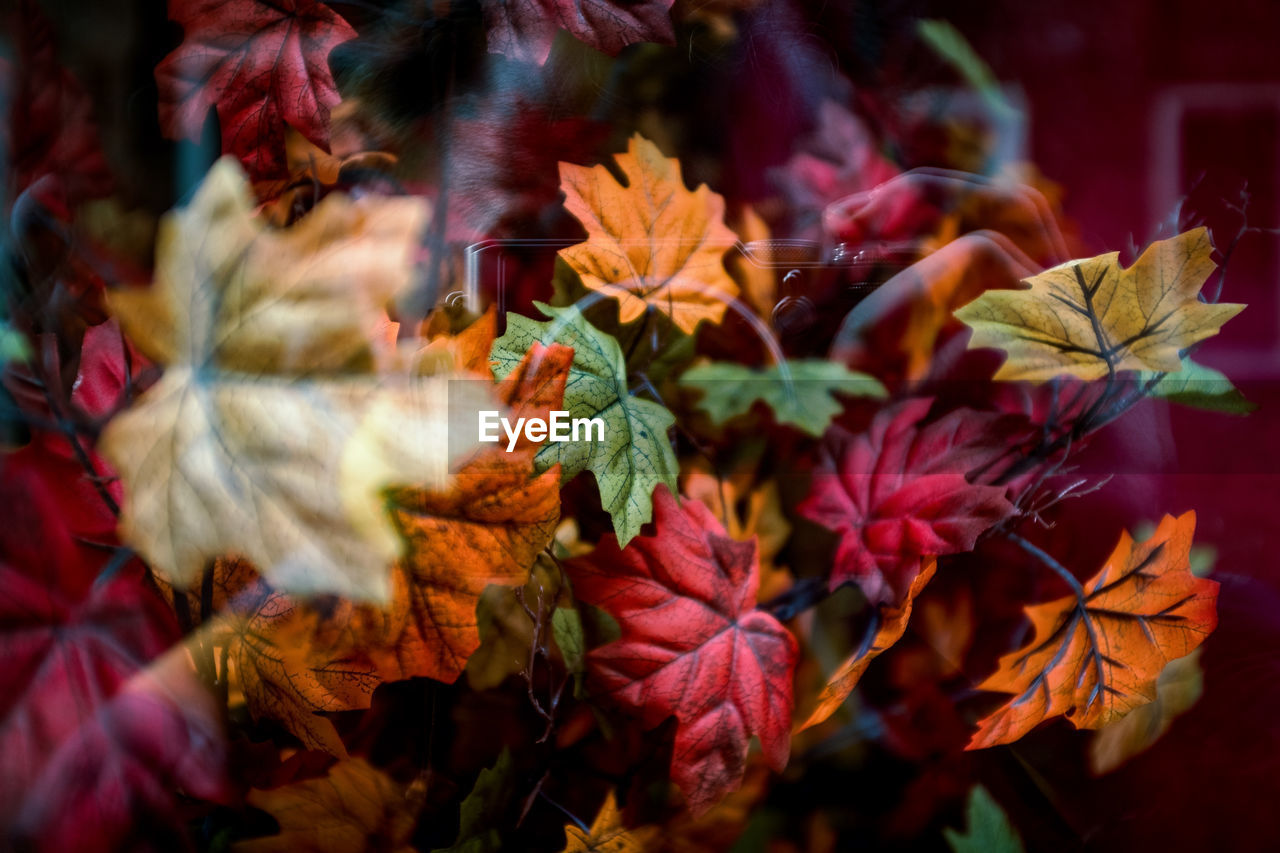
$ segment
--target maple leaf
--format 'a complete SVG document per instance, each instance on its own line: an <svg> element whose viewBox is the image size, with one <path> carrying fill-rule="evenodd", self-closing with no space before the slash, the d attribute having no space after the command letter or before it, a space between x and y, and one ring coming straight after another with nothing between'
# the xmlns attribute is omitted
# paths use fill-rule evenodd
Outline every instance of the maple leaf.
<svg viewBox="0 0 1280 853"><path fill-rule="evenodd" d="M881 606L877 619L878 628L868 644L858 649L843 662L830 677L817 699L814 709L795 730L799 732L824 722L844 703L874 659L894 645L904 634L912 612L914 602L936 571L936 559L929 559L923 566L912 582L902 603L896 606Z"/></svg>
<svg viewBox="0 0 1280 853"><path fill-rule="evenodd" d="M412 274L412 255L425 210L415 199L353 199L331 194L293 228L274 232L253 218L248 186L235 161L225 157L217 163L188 207L167 216L160 226L155 284L148 290L114 291L108 301L123 327L144 352L168 366L162 379L108 424L99 445L126 485L120 533L157 571L179 585L189 584L217 557L232 553L250 560L278 590L328 593L387 600L388 568L403 546L383 505L382 490L397 483L444 485L451 455L466 452L480 402L467 399L479 383L449 392L446 379L370 372L385 355L378 346L385 322L384 305ZM450 418L460 425L448 442Z"/></svg>
<svg viewBox="0 0 1280 853"><path fill-rule="evenodd" d="M761 578L757 597L762 603L782 593L792 584L791 574L786 567L775 563L791 535L792 528L783 511L777 482L771 479L753 486L755 475L751 471L737 468L727 476L711 473L710 464L702 458L696 458L686 463L682 479L685 497L703 502L734 539L745 540L754 538L757 544Z"/></svg>
<svg viewBox="0 0 1280 853"><path fill-rule="evenodd" d="M393 568L391 601L384 609L341 599L327 599L322 611L270 587L243 561L219 560L214 570L212 607L219 615L206 630L210 644L225 649L251 713L277 719L305 745L345 759L347 751L331 722L319 714L368 708L374 691L382 683L418 675L453 682L480 643L475 606L488 584L520 584L528 577L529 566L550 540L559 514L558 475L554 470L531 479L534 444L509 453L494 448L478 452L460 469L449 492L391 489L386 500L408 540L407 555ZM571 351L558 347L535 348L504 384L499 397L519 416L541 416L559 403Z"/></svg>
<svg viewBox="0 0 1280 853"><path fill-rule="evenodd" d="M1036 634L1026 647L1001 657L996 671L978 689L1016 694L1010 701L980 721L967 749L978 749L1017 740L1047 718L1063 714L1078 728L1098 728L1155 699L1158 675L1169 661L1186 656L1216 627L1217 582L1195 577L1190 570L1190 554L1196 514L1189 512L1179 517L1166 516L1150 538L1138 544L1125 532L1098 574L1062 599L1025 608Z"/></svg>
<svg viewBox="0 0 1280 853"><path fill-rule="evenodd" d="M1200 661L1202 646L1184 657L1171 661L1161 672L1156 684L1156 699L1150 703L1139 707L1122 717L1103 726L1089 744L1089 767L1093 775L1102 775L1113 771L1153 745L1168 731L1175 719L1190 710L1203 694L1203 673Z"/></svg>
<svg viewBox="0 0 1280 853"><path fill-rule="evenodd" d="M275 789L249 791L247 803L271 814L280 826L279 834L237 843L231 848L235 853L283 853L287 851L304 851L308 853L353 853L358 850L373 853L412 853L416 848L410 843L417 819L409 791L360 757L341 761L330 768L326 776L291 783Z"/></svg>
<svg viewBox="0 0 1280 853"><path fill-rule="evenodd" d="M701 390L702 396L697 404L717 426L747 412L756 401L762 401L771 408L778 423L789 424L814 437L820 437L843 406L835 398L836 394L852 396L883 397L888 393L877 380L865 374L854 372L840 364L824 360L789 360L760 370L729 362L717 362L693 367L681 376L680 383Z"/></svg>
<svg viewBox="0 0 1280 853"><path fill-rule="evenodd" d="M536 456L538 471L559 464L564 482L587 468L596 476L604 509L610 513L617 536L624 547L652 517L652 493L659 483L675 490L678 465L666 435L675 417L660 404L630 395L624 358L616 339L592 326L575 306L560 308L534 303L551 321L539 322L514 314L507 314L507 332L495 342L491 353L496 377L506 376L536 343L558 343L574 348L563 404L572 418L601 418L604 422L604 439L548 443Z"/></svg>
<svg viewBox="0 0 1280 853"><path fill-rule="evenodd" d="M513 453L494 445L478 452L455 474L453 487L445 492L397 489L388 496L393 515L409 546L399 568L406 576L412 625L398 648L407 673L453 682L480 643L475 606L489 584L517 586L525 583L536 557L551 541L560 514L559 471L553 466L535 476L533 459L539 444L523 438ZM545 347L535 343L502 383L498 396L511 412L510 417L541 417L561 405L573 351L560 345Z"/></svg>
<svg viewBox="0 0 1280 853"><path fill-rule="evenodd" d="M841 535L830 580L832 590L844 582L856 582L870 602L895 604L904 598L927 557L970 551L981 533L1015 512L1002 487L971 483L965 476L1004 453L1019 421L1009 417L960 409L935 422L921 426L932 402L927 399L909 399L879 412L866 432L855 437L837 430L823 447L810 493L798 508L799 513Z"/></svg>
<svg viewBox="0 0 1280 853"><path fill-rule="evenodd" d="M0 488L8 514L0 533L0 648L6 664L0 676L0 847L39 849L134 849L140 827L180 826L173 789L179 786L193 795L216 799L225 796L220 731L209 697L196 685L183 654L163 655L180 636L173 615L144 579L143 567L134 560L111 568L111 553L81 548L63 512L49 472L29 465L14 466L6 458Z"/></svg>
<svg viewBox="0 0 1280 853"><path fill-rule="evenodd" d="M488 33L489 51L512 58L543 64L549 56L554 38L561 28L598 50L614 56L628 45L640 42L674 43L674 32L669 13L673 0L640 0L618 3L601 0L580 0L570 3L565 0L483 0L482 5Z"/></svg>
<svg viewBox="0 0 1280 853"><path fill-rule="evenodd" d="M1180 351L1217 333L1222 325L1246 306L1242 304L1200 302L1198 296L1202 285L1215 268L1207 229L1200 227L1167 240L1153 242L1128 269L1120 268L1117 252L1065 263L1025 280L1029 290L987 292L955 312L955 316L973 329L970 347L994 347L1006 351L1008 358L996 374L995 379L1043 381L1055 376L1070 375L1091 381L1125 369L1177 373L1181 368Z"/></svg>
<svg viewBox="0 0 1280 853"><path fill-rule="evenodd" d="M169 14L184 30L184 42L155 68L160 94L160 124L169 138L199 140L209 107L216 107L221 128L223 153L236 155L255 179L286 176L285 133L287 123L325 151L329 148L330 109L340 100L328 63L329 52L338 45L356 37L356 32L339 15L317 0L230 0L169 0Z"/></svg>
<svg viewBox="0 0 1280 853"><path fill-rule="evenodd" d="M250 564L240 560L218 560L213 571L210 606L217 614L213 621L201 627L201 639L224 651L248 707L255 718L269 717L278 720L308 748L322 750L343 759L348 754L332 723L319 713L367 708L378 684L403 676L394 657L394 643L405 626L404 604L383 610L335 598L324 614L264 583ZM395 599L403 601L403 589Z"/></svg>
<svg viewBox="0 0 1280 853"><path fill-rule="evenodd" d="M624 825L617 805L615 792L611 789L590 828L586 830L572 823L565 825L566 845L561 853L642 853L645 848L641 840L630 832Z"/></svg>
<svg viewBox="0 0 1280 853"><path fill-rule="evenodd" d="M679 504L665 488L654 492L655 536L639 536L622 550L614 537L606 536L590 555L566 563L577 597L612 614L621 628L620 638L588 653L588 685L594 692L638 713L643 726L653 728L670 716L677 718L671 773L693 812L702 813L742 782L750 735L758 735L769 766L781 771L788 759L793 675L798 653L796 641L772 615L754 609L758 576L754 543L731 540L708 510L695 500Z"/></svg>
<svg viewBox="0 0 1280 853"><path fill-rule="evenodd" d="M618 300L621 323L631 322L653 308L667 312L678 328L691 334L702 320L719 321L739 289L724 267L723 256L737 241L736 235L723 223L724 199L704 185L691 192L684 187L678 159L664 157L656 145L637 134L629 140L628 151L614 156L626 182L621 184L605 166L586 167L560 163L561 187L566 195L565 207L586 227L588 239L558 253L580 277L585 286Z"/></svg>

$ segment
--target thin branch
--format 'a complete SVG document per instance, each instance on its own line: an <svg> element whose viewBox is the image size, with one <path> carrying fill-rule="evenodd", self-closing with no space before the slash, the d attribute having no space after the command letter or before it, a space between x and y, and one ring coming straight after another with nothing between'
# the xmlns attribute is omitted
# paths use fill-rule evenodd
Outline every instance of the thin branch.
<svg viewBox="0 0 1280 853"><path fill-rule="evenodd" d="M1071 588L1076 597L1081 608L1085 606L1085 593L1082 585L1072 572L1064 566L1055 558L1034 544L1016 533L1010 532L1006 534L1006 538L1033 556L1061 577Z"/></svg>

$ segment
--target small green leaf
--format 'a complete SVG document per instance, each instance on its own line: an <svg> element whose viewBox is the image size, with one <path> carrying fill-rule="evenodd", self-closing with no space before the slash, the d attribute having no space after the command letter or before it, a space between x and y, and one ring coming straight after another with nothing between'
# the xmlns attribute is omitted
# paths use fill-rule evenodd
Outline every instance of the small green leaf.
<svg viewBox="0 0 1280 853"><path fill-rule="evenodd" d="M756 401L763 401L772 409L778 422L792 425L815 437L821 436L831 421L843 408L833 395L859 396L883 398L887 392L880 382L865 374L851 371L839 363L823 360L796 360L758 370L732 363L718 362L694 367L681 377L681 384L700 390L703 396L697 405L718 425L747 412Z"/></svg>
<svg viewBox="0 0 1280 853"><path fill-rule="evenodd" d="M555 609L552 616L553 637L562 654L567 669L571 672L577 674L582 672L585 646L582 622L576 609L562 607Z"/></svg>
<svg viewBox="0 0 1280 853"><path fill-rule="evenodd" d="M1024 849L1021 839L1004 812L983 786L978 785L971 789L966 808L966 831L962 833L950 828L944 828L944 835L954 853L1022 853Z"/></svg>
<svg viewBox="0 0 1280 853"><path fill-rule="evenodd" d="M1018 112L1010 105L990 67L985 63L961 33L948 21L936 19L925 19L917 22L917 32L925 43L940 57L953 66L965 80L983 99L994 113L1001 117Z"/></svg>
<svg viewBox="0 0 1280 853"><path fill-rule="evenodd" d="M26 340L20 333L9 327L6 322L0 320L0 367L11 361L26 362L30 356L30 350Z"/></svg>
<svg viewBox="0 0 1280 853"><path fill-rule="evenodd" d="M498 828L513 796L512 761L509 748L504 748L494 766L480 772L472 790L461 804L458 836L453 846L435 851L435 853L495 853L502 849L502 839Z"/></svg>
<svg viewBox="0 0 1280 853"><path fill-rule="evenodd" d="M1257 405L1247 400L1225 375L1216 370L1194 362L1188 357L1183 357L1181 371L1162 374L1147 372L1139 372L1139 381L1145 383L1160 376L1159 380L1149 391L1150 396L1164 399L1190 407L1229 414L1246 415L1255 410Z"/></svg>
<svg viewBox="0 0 1280 853"><path fill-rule="evenodd" d="M507 333L495 341L491 351L495 376L501 381L515 368L533 343L559 343L575 349L562 403L572 418L601 418L604 422L604 440L585 439L546 443L535 459L539 472L560 463L563 483L587 468L596 476L604 509L610 513L620 546L625 546L652 517L652 493L660 482L676 494L678 465L666 433L676 419L664 406L629 394L624 358L616 339L589 324L575 305L561 308L534 303L551 321L540 322L515 314L507 314Z"/></svg>
<svg viewBox="0 0 1280 853"><path fill-rule="evenodd" d="M552 614L552 627L554 640L561 652L566 668L574 677L574 693L578 698L582 698L585 649L585 641L582 621L576 609L570 607L555 609Z"/></svg>

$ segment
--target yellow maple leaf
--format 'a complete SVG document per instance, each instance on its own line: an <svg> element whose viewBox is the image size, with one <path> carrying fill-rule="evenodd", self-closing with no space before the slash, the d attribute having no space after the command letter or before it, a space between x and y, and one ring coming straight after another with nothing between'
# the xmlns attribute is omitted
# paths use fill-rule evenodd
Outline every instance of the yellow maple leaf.
<svg viewBox="0 0 1280 853"><path fill-rule="evenodd" d="M179 586L192 583L217 556L236 555L250 560L276 589L296 593L336 593L360 599L387 600L391 564L404 548L382 500L383 490L395 484L445 486L450 460L473 447L477 382L450 392L447 377L413 377L407 369L396 370L396 350L384 335L387 302L410 281L417 242L427 211L423 202L407 198L360 199L331 194L291 229L274 230L255 217L247 180L233 159L223 159L214 166L189 206L166 216L159 230L155 282L151 288L112 292L107 301L126 332L149 355L167 366L164 377L107 426L100 445L126 486L120 533L162 575Z"/></svg>
<svg viewBox="0 0 1280 853"><path fill-rule="evenodd" d="M618 300L621 322L631 322L652 308L667 312L678 327L690 334L702 320L721 321L728 304L740 291L722 264L725 251L736 244L737 236L723 223L724 199L704 185L691 192L684 185L678 160L664 157L656 145L637 134L629 140L628 151L614 156L627 182L621 184L605 166L586 167L560 162L561 189L566 193L565 207L587 228L588 240L560 251L560 255L579 275L584 285Z"/></svg>
<svg viewBox="0 0 1280 853"><path fill-rule="evenodd" d="M955 312L955 316L973 329L970 347L992 347L1004 350L1009 356L996 374L995 379L1043 381L1064 374L1092 381L1122 370L1173 372L1181 370L1180 350L1217 333L1222 325L1246 305L1202 302L1196 297L1215 266L1207 230L1202 227L1150 245L1130 268L1122 268L1115 252L1054 267L1024 281L1030 289L1011 291L988 291Z"/></svg>
<svg viewBox="0 0 1280 853"><path fill-rule="evenodd" d="M562 853L641 853L644 849L644 839L648 838L648 833L634 834L626 829L617 805L615 793L611 790L592 824L588 832L575 824L565 825L566 845Z"/></svg>

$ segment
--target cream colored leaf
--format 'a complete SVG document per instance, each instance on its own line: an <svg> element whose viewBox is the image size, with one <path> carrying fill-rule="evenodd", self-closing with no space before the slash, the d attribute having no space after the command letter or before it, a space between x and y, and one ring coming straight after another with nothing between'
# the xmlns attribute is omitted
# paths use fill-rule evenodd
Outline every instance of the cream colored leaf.
<svg viewBox="0 0 1280 853"><path fill-rule="evenodd" d="M372 332L385 324L385 307L411 280L416 243L430 212L427 203L417 198L353 198L331 193L293 227L276 230L254 216L254 202L247 181L233 158L224 158L215 164L189 205L165 215L158 231L155 282L149 289L134 288L108 293L108 303L126 332L148 356L164 364L182 363L250 373L303 374L370 369L382 341Z"/></svg>
<svg viewBox="0 0 1280 853"><path fill-rule="evenodd" d="M992 347L1004 350L1009 356L996 374L995 379L1042 381L1065 374L1088 380L1125 370L1176 372L1181 369L1180 351L1217 333L1222 325L1246 306L1239 304L1200 302L1197 294L1215 267L1207 229L1198 228L1170 239L1152 243L1129 269L1120 267L1117 252L1065 263L1025 280L1027 290L989 290L955 312L955 316L973 329L970 347Z"/></svg>
<svg viewBox="0 0 1280 853"><path fill-rule="evenodd" d="M394 364L395 351L385 334L385 304L412 276L412 257L426 209L409 199L356 200L330 195L294 228L273 231L253 217L247 182L233 160L217 163L189 206L166 217L159 230L156 280L150 290L117 292L108 301L131 337L168 368L162 380L109 423L100 445L126 486L120 533L158 572L180 586L192 583L217 556L236 555L253 562L276 589L294 593L336 593L359 599L386 600L391 562L404 550L380 494L391 485L445 486L451 460L474 447L476 410L485 406L480 383L458 383L451 395L447 377L412 378L407 370L373 373L374 366Z"/></svg>

